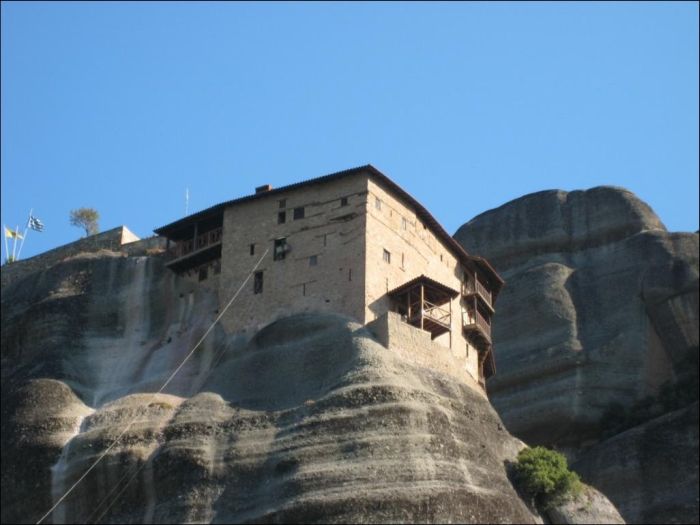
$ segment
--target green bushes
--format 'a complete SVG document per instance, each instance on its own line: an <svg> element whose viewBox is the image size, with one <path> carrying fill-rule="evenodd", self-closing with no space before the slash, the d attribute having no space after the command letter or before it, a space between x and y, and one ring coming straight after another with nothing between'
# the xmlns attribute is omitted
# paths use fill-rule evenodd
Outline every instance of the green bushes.
<svg viewBox="0 0 700 525"><path fill-rule="evenodd" d="M582 491L582 485L577 474L569 470L566 458L561 453L538 446L533 448L525 448L519 452L515 469L516 480L521 490L531 497L538 506L546 509L563 501L568 498L577 496Z"/></svg>

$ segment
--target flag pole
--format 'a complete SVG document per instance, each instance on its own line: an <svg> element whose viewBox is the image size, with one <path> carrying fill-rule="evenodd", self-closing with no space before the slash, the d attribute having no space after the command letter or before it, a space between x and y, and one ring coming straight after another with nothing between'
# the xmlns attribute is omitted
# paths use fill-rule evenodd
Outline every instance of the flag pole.
<svg viewBox="0 0 700 525"><path fill-rule="evenodd" d="M5 226L7 225L3 224L4 228L3 234L5 242L5 247L6 263L9 258L9 252L7 240L7 232L10 230Z"/></svg>
<svg viewBox="0 0 700 525"><path fill-rule="evenodd" d="M29 226L30 221L33 210L33 209L34 208L30 209L28 220L26 225L24 233L17 256L19 258L24 243L28 232Z"/></svg>
<svg viewBox="0 0 700 525"><path fill-rule="evenodd" d="M13 251L12 256L13 262L16 261L15 255L17 242L17 237L19 229L18 224L15 229L14 234Z"/></svg>

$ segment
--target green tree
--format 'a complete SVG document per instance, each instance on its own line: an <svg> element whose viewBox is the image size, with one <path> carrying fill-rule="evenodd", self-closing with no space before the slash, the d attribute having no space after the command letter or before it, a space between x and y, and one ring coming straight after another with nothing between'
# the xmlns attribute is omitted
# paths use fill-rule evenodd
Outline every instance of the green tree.
<svg viewBox="0 0 700 525"><path fill-rule="evenodd" d="M569 470L566 457L555 451L538 446L521 450L518 455L518 460L515 466L516 477L520 486L539 506L543 506L545 509L551 505L555 505L570 496L574 496L580 493L582 485L577 474Z"/></svg>
<svg viewBox="0 0 700 525"><path fill-rule="evenodd" d="M92 208L87 208L86 207L75 209L70 211L69 221L71 225L85 229L86 236L94 235L99 232L99 212Z"/></svg>

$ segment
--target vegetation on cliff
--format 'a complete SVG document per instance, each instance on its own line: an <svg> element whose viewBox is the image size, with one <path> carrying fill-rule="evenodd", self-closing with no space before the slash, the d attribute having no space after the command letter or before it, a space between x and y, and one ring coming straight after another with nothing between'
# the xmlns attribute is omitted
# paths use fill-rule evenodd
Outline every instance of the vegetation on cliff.
<svg viewBox="0 0 700 525"><path fill-rule="evenodd" d="M574 497L581 493L582 485L577 474L569 470L566 457L560 453L540 446L532 448L525 448L519 452L515 466L516 480L521 490L531 497L538 508L545 510L566 500Z"/></svg>

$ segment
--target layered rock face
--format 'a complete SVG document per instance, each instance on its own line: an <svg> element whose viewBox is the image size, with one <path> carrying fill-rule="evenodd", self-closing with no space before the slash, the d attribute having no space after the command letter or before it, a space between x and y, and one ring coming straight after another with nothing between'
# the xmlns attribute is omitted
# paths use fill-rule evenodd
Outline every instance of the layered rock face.
<svg viewBox="0 0 700 525"><path fill-rule="evenodd" d="M487 258L508 283L499 297L493 333L498 373L488 382L489 397L511 432L525 441L568 449L589 482L605 491L611 488L605 479L629 479L632 471L645 474L634 483L620 483L609 495L627 521L698 521L697 485L698 425L676 424L672 446L668 435L658 434L665 426L648 424L644 439L633 433L616 437L609 447L628 447L628 453L606 456L611 462L607 469L586 467L582 450L597 442L591 461L604 455L605 424L612 412L637 410L642 400L655 409L647 412L657 416L666 406L659 402L660 389L673 392L674 386L694 385L697 400L697 366L687 366L698 361L698 234L668 232L653 211L629 191L611 187L600 187L585 191L546 191L528 195L480 215L461 227L454 237L469 251ZM663 459L669 454L685 459L683 467ZM675 477L680 479L671 490L664 484ZM611 468L617 472L616 477L607 478ZM671 502L669 491L676 490ZM650 443L658 444L652 453Z"/></svg>
<svg viewBox="0 0 700 525"><path fill-rule="evenodd" d="M346 318L333 315L302 315L276 321L247 341L233 339L215 330L162 394L153 394L199 339L217 314L215 297L204 288L175 278L157 257L127 257L107 252L75 257L2 289L2 522L34 523L55 503L126 428L123 437L44 522L157 523L184 522L537 522L542 520L527 508L506 477L506 463L514 458L522 443L507 433L489 402L456 379L410 364L376 342L368 330Z"/></svg>

